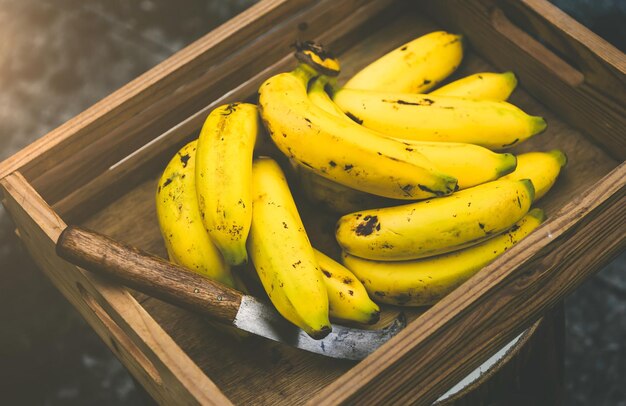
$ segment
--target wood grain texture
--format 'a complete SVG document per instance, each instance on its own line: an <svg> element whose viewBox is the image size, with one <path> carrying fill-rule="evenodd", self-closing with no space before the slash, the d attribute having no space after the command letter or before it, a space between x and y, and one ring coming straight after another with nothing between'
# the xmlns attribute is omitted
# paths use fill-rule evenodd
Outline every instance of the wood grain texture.
<svg viewBox="0 0 626 406"><path fill-rule="evenodd" d="M382 54L421 34L440 28L434 21L443 22L446 29L461 28L473 44L453 80L465 74L494 69L513 69L521 78L521 87L512 95L512 101L530 113L546 116L549 130L516 147L513 152L558 148L565 151L570 160L552 191L537 204L548 213L551 242L546 244L545 233L525 243L529 250L511 251L445 299L452 305L429 309L417 322L426 329L437 328L435 336L415 335L416 322L411 324L408 336L360 363L336 361L257 338L241 339L196 315L143 294L132 295L112 282L86 274L50 253L64 223L54 215L58 230L42 232L41 219L54 214L22 178L7 178L10 184L23 183L26 194L12 193L8 205L34 258L153 396L162 403L191 403L294 404L334 399L400 402L416 400L416 382L426 378L428 396L453 384L461 372L428 377L414 365L425 365L446 346L436 347L432 358L420 351L423 346L446 341L474 350L469 354L449 350L436 366L451 371L462 356L466 370L509 337L501 328L512 328L508 318L492 325L483 319L494 314L471 313L477 324L486 323L498 336L444 334L445 328L456 325L452 313L465 317L464 303L452 300L473 292L479 282L506 269L533 270L524 281L533 292L540 284L579 266L590 272L619 248L615 227L606 220L624 201L600 193L583 214L568 204L599 184L602 177L616 169L623 157L610 127L623 124L616 116L615 100L589 79L590 72L614 71L621 55L610 52L589 59L603 67L591 69L572 63L571 53L554 52L562 40L581 54L594 51L588 36L580 37L575 29L559 34L567 20L553 14L543 21L535 0L518 2L530 17L515 18L509 14L518 4L510 1L434 2L353 1L340 3L324 1L262 1L257 17L252 13L217 31L220 35L200 40L192 50L151 71L147 80L131 83L105 104L98 105L0 166L0 178L14 168L26 168L30 179L50 168L52 177L41 176L35 187L48 195L64 217L85 219L84 225L166 258L155 215L154 192L159 172L176 147L195 136L206 115L217 102L251 98L264 76L290 67L288 43L295 38L317 38L332 45L341 57L343 72L340 82ZM304 220L313 242L331 251L338 248L331 238L333 221L312 214ZM100 153L103 144L112 155L92 168L85 159ZM546 47L533 37L552 25L555 32ZM220 79L180 97L180 93L198 85L218 71ZM234 57L214 64L207 55L224 56L242 41ZM108 167L150 140L157 140L114 168ZM505 297L501 304L509 314L522 298ZM538 309L521 307L524 320L539 317ZM587 108L585 127L579 125L578 110ZM228 70L236 61L249 63L243 70ZM157 103L164 95L180 109ZM92 146L92 141L110 134L111 140ZM479 289L468 311L481 304ZM507 288L511 282L503 277L498 283ZM425 309L417 309L410 318L418 318ZM272 38L285 34L280 42L270 44ZM273 34L253 36L268 28ZM608 78L611 87L620 75ZM436 19L426 19L426 8ZM476 55L475 49L494 63ZM61 164L72 170L63 174ZM63 160L84 152L83 157ZM251 51L252 44L263 44ZM258 65L252 63L261 54Z"/></svg>
<svg viewBox="0 0 626 406"><path fill-rule="evenodd" d="M626 69L626 56L567 16L545 1L526 1L522 2L487 0L466 1L458 0L429 0L419 4L431 17L448 28L465 34L473 48L499 69L512 70L517 74L522 85L553 110L565 121L585 132L587 136L603 147L607 153L621 161L626 160L626 138L622 135L626 124L626 103L624 86ZM529 24L540 35L550 31L549 41L559 47L567 44L567 48L558 48L568 54L567 58L583 69L582 73L556 54L511 20L515 15L520 23L520 15L533 21ZM598 47L600 52L592 57L588 53ZM511 18L504 10L510 10ZM603 75L603 80L597 78Z"/></svg>
<svg viewBox="0 0 626 406"><path fill-rule="evenodd" d="M272 75L287 70L295 66L295 60L292 55L292 49L287 45L275 50L285 53L283 57L263 70L258 71L248 79L237 78L236 85L197 111L181 121L113 166L89 180L84 185L75 188L57 201L53 201L53 207L62 217L70 222L77 222L103 207L108 203L147 178L146 175L162 168L172 154L186 142L197 136L208 114L217 106L231 102L244 100L255 103L256 91L262 82ZM374 23L370 21L372 15L378 14L390 1L367 2L354 10L348 23L336 25L317 34L307 28L299 31L291 38L291 42L306 34L326 45L335 52L343 51L353 44L355 39L361 36L383 22ZM306 15L297 17L299 27L307 27L311 24L320 24L313 16ZM275 149L267 136L266 141L260 150ZM240 63L247 65L251 63L250 56L243 54L247 59ZM384 13L396 17L401 9ZM202 97L202 103L206 103L207 97Z"/></svg>
<svg viewBox="0 0 626 406"><path fill-rule="evenodd" d="M284 17L313 2L313 0L267 0L259 3L209 33L85 111L35 142L5 161L0 168L0 179L15 170L21 170L28 180L38 176L79 151L98 138L103 137L123 122L137 115L149 105L176 91L183 77L196 77L217 61L225 58L243 42L258 37L259 33L270 28Z"/></svg>
<svg viewBox="0 0 626 406"><path fill-rule="evenodd" d="M268 0L258 4L235 18L232 22L219 28L166 61L128 85L140 89L130 98L107 98L109 105L97 111L88 125L72 127L59 136L67 140L51 147L35 161L21 168L27 178L46 200L52 204L108 169L122 159L205 106L208 100L213 100L223 95L285 55L285 51L298 39L305 35L309 38L318 36L330 26L344 24L349 28L351 22L359 19L345 19L350 15L359 15L361 9L372 9L364 6L370 3L382 7L391 0L366 1L362 0L347 0L329 9L330 0L306 1L288 1ZM306 22L301 18L306 13ZM195 49L191 54L189 48Z"/></svg>
<svg viewBox="0 0 626 406"><path fill-rule="evenodd" d="M576 69L580 70L584 77L585 82L608 97L623 105L626 103L626 58L621 51L571 17L551 3L539 0L503 1L500 5L512 21L539 39L557 54L562 54L564 58L571 62Z"/></svg>
<svg viewBox="0 0 626 406"><path fill-rule="evenodd" d="M301 404L352 368L361 364L328 362L316 356L285 348L281 345L259 339L241 342L233 340L231 336L195 316L153 298L140 295L138 299L151 315L233 402L245 404L253 402L260 404ZM544 115L550 123L548 130L515 148L515 152L561 148L569 155L570 161L553 190L538 203L551 218L565 205L617 166L617 162L581 134L520 88L512 96L513 102L531 113ZM104 208L90 216L85 225L163 257L167 255L159 233L153 197L159 170L157 169L144 181ZM394 24L385 24L363 36L340 53L344 74L348 76L385 52L417 36L439 27L413 11L394 19ZM298 206L302 211L306 229L314 245L331 254L339 251L333 233L336 216L324 214L314 207L299 199ZM464 59L464 63L451 80L473 72L494 70L493 66L470 50ZM416 318L424 309L420 309L410 319ZM299 184L292 184L293 190L297 192Z"/></svg>
<svg viewBox="0 0 626 406"><path fill-rule="evenodd" d="M57 254L68 261L84 268L113 278L122 284L192 311L199 312L228 325L235 321L242 299L242 294L236 290L189 271L185 268L131 246L116 241L106 236L74 226L70 226L61 233L57 242Z"/></svg>
<svg viewBox="0 0 626 406"><path fill-rule="evenodd" d="M308 403L313 405L350 404L412 404L429 405L458 380L482 362L501 345L512 338L574 289L626 247L626 163L624 163L604 178L597 186L563 208L561 212L511 249L503 256L480 271L471 279L431 308L403 331L354 368L320 392Z"/></svg>
<svg viewBox="0 0 626 406"><path fill-rule="evenodd" d="M2 202L18 227L20 236L31 256L53 283L81 314L94 330L131 373L158 402L165 404L195 404L226 405L232 404L215 385L203 373L126 290L117 284L93 275L88 275L80 269L59 258L55 252L55 243L61 232L66 226L20 174L16 172L0 180L0 189L4 197Z"/></svg>
<svg viewBox="0 0 626 406"><path fill-rule="evenodd" d="M542 319L527 330L520 339L520 348L514 348L497 362L496 367L483 372L480 377L463 391L458 392L442 401L435 402L432 406L465 406L488 405L561 405L564 392L564 372L565 320L564 307L561 303L552 311L547 313Z"/></svg>

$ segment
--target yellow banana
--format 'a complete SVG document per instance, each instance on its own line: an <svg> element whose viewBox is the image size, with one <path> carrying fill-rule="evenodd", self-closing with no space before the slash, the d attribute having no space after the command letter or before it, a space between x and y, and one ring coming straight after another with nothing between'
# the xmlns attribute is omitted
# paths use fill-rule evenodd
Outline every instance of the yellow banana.
<svg viewBox="0 0 626 406"><path fill-rule="evenodd" d="M546 120L537 116L531 116L509 103L501 101L475 100L455 97L359 90L343 88L335 93L333 99L345 113L357 119L364 126L382 133L396 137L424 141L440 141L470 143L497 150L513 146L546 129Z"/></svg>
<svg viewBox="0 0 626 406"><path fill-rule="evenodd" d="M329 309L331 318L341 321L351 321L366 324L374 324L379 320L380 312L378 305L371 300L363 284L356 278L354 274L345 267L319 251L315 249L315 257L324 275L324 279L327 290L329 302Z"/></svg>
<svg viewBox="0 0 626 406"><path fill-rule="evenodd" d="M517 85L517 79L513 72L496 73L484 72L471 75L452 82L429 93L431 96L448 96L474 99L498 101L506 101Z"/></svg>
<svg viewBox="0 0 626 406"><path fill-rule="evenodd" d="M511 154L499 154L480 146L462 143L440 142L416 141L397 138L405 144L405 149L415 150L423 155L443 172L457 178L459 188L463 189L494 180L513 171L516 166L516 158ZM311 101L316 105L327 112L345 120L349 119L332 100L325 89L329 79L322 76L313 80L309 88L308 94Z"/></svg>
<svg viewBox="0 0 626 406"><path fill-rule="evenodd" d="M545 195L554 184L561 170L567 163L567 157L561 150L552 150L548 152L531 152L518 155L518 165L516 170L502 178L505 179L516 180L526 178L531 180L535 189L535 201Z"/></svg>
<svg viewBox="0 0 626 406"><path fill-rule="evenodd" d="M260 158L255 160L252 166L252 223L247 245L248 251L263 286L273 304L284 317L315 338L322 338L331 331L328 295L323 280L324 276L318 265L314 252L303 226L282 170L275 161L269 158Z"/></svg>
<svg viewBox="0 0 626 406"><path fill-rule="evenodd" d="M437 168L457 178L459 189L467 189L499 178L515 170L517 163L516 157L509 153L496 153L484 147L472 144L451 142L406 141L408 147L416 149L434 163Z"/></svg>
<svg viewBox="0 0 626 406"><path fill-rule="evenodd" d="M308 200L322 205L334 213L345 214L361 210L370 209L389 206L395 204L401 204L406 201L390 199L359 191L339 184L316 174L304 167L298 164L294 164L294 170L298 180L298 184L301 191Z"/></svg>
<svg viewBox="0 0 626 406"><path fill-rule="evenodd" d="M422 36L407 43L388 53L370 64L357 73L345 84L345 88L362 89L384 89L388 91L413 92L425 92L454 72L461 62L463 55L462 36L441 31L437 31Z"/></svg>
<svg viewBox="0 0 626 406"><path fill-rule="evenodd" d="M307 94L307 84L312 77L317 75L313 68L301 63L294 71L275 75L262 84L259 90L259 104L262 118L274 142L283 153L319 175L355 189L386 197L409 200L448 195L458 187L456 179L440 172L421 154L410 150L401 142L384 137L355 123L333 116L312 103Z"/></svg>
<svg viewBox="0 0 626 406"><path fill-rule="evenodd" d="M198 200L203 222L207 230L229 264L238 265L247 261L246 242L250 226L252 213L250 193L252 156L259 128L258 112L255 105L244 103L234 103L218 107L209 114L202 128L198 142L196 177Z"/></svg>
<svg viewBox="0 0 626 406"><path fill-rule="evenodd" d="M165 169L159 181L156 196L156 209L160 228L170 260L206 277L234 287L235 285L232 275L228 266L224 261L218 249L211 240L202 223L201 216L196 197L195 174L197 139L186 145L174 156Z"/></svg>
<svg viewBox="0 0 626 406"><path fill-rule="evenodd" d="M343 262L363 283L376 302L404 306L421 306L434 304L526 236L540 225L545 219L543 211L536 208L531 210L505 233L468 248L450 253L425 259L397 262L372 261L344 254Z"/></svg>
<svg viewBox="0 0 626 406"><path fill-rule="evenodd" d="M340 218L336 230L336 238L343 250L353 255L368 259L394 261L422 258L460 249L492 236L508 228L528 212L534 196L534 187L529 179L519 181L497 180L460 191L450 196L397 206L351 213Z"/></svg>

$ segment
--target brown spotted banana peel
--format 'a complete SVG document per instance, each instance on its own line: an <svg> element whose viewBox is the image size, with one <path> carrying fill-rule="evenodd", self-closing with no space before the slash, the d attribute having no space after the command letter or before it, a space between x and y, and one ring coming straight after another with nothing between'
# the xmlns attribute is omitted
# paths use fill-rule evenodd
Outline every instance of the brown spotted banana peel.
<svg viewBox="0 0 626 406"><path fill-rule="evenodd" d="M516 167L516 157L509 153L496 153L486 148L476 145L453 142L439 142L419 141L397 138L396 139L404 143L405 149L414 150L422 154L434 164L440 170L456 178L460 189L464 189L497 179L513 171ZM329 81L328 77L320 76L312 81L308 90L309 97L314 104L333 115L344 120L350 120L333 101L325 90ZM378 135L389 137L384 132Z"/></svg>
<svg viewBox="0 0 626 406"><path fill-rule="evenodd" d="M205 227L229 264L238 265L247 262L246 241L250 226L252 213L251 202L251 173L252 157L260 126L257 107L247 103L233 103L218 107L209 114L202 128L198 141L196 173L196 182L199 206Z"/></svg>
<svg viewBox="0 0 626 406"><path fill-rule="evenodd" d="M433 164L417 151L409 151L402 142L384 137L357 124L339 118L328 113L311 102L307 94L308 81L318 74L306 64L301 64L291 72L275 75L262 84L259 90L259 104L263 121L273 141L284 154L317 174L354 189L390 198L411 200L451 194L457 187L457 179L439 171Z"/></svg>
<svg viewBox="0 0 626 406"><path fill-rule="evenodd" d="M376 60L358 72L345 84L345 88L362 89L386 89L387 91L424 92L432 88L452 73L460 65L463 55L463 45L462 36L442 31L436 31L417 38L395 49Z"/></svg>
<svg viewBox="0 0 626 406"><path fill-rule="evenodd" d="M507 102L501 101L477 100L454 97L382 91L369 91L343 88L334 93L333 100L346 114L359 120L363 126L394 137L425 141L459 142L479 145L494 150L499 150L511 147L520 143L534 135L544 131L547 125L542 117L529 115L517 107Z"/></svg>
<svg viewBox="0 0 626 406"><path fill-rule="evenodd" d="M363 324L374 324L380 319L380 309L378 305L371 300L364 286L353 273L342 265L318 250L315 250L315 255L320 268L324 276L324 280L327 290L329 301L329 310L331 319L339 321L344 321L355 322Z"/></svg>
<svg viewBox="0 0 626 406"><path fill-rule="evenodd" d="M376 302L404 306L422 306L434 304L537 228L545 219L542 209L534 208L505 232L481 243L465 249L433 257L408 261L397 262L375 261L359 258L343 253L343 262L364 284L371 296Z"/></svg>
<svg viewBox="0 0 626 406"><path fill-rule="evenodd" d="M336 230L336 239L343 250L350 254L367 259L391 261L397 261L414 259L437 255L466 247L493 236L510 227L527 213L534 198L534 189L530 180L497 180L457 192L450 196L397 206L351 213L340 218Z"/></svg>
<svg viewBox="0 0 626 406"><path fill-rule="evenodd" d="M329 301L327 291L323 280L324 276L317 262L314 252L300 218L283 172L275 161L269 158L262 157L254 160L252 167L252 222L247 244L248 252L264 288L274 306L283 317L302 329L313 338L322 338L330 332L332 328L329 320Z"/></svg>
<svg viewBox="0 0 626 406"><path fill-rule="evenodd" d="M208 278L218 281L232 287L235 285L231 271L217 248L210 238L203 225L196 195L195 175L197 139L186 145L174 156L166 167L158 183L156 197L156 210L160 228L170 260Z"/></svg>

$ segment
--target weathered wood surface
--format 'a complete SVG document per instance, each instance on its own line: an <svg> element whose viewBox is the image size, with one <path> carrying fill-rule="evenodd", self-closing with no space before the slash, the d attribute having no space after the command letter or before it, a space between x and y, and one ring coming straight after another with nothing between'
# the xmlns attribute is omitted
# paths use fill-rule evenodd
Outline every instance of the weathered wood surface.
<svg viewBox="0 0 626 406"><path fill-rule="evenodd" d="M390 0L365 1L361 0L347 0L330 7L332 0L267 0L252 7L119 90L9 159L0 170L0 177L19 168L47 202L53 204L109 168L136 150L206 106L207 102L220 97L282 58L296 39L317 37L336 26L348 31L365 18L369 18L392 1Z"/></svg>
<svg viewBox="0 0 626 406"><path fill-rule="evenodd" d="M141 303L234 403L246 404L255 400L259 403L276 404L299 404L340 376L355 364L329 362L316 356L286 349L282 345L256 340L251 343L234 343L227 335L193 315L149 297L139 296ZM516 152L561 148L569 155L570 162L552 191L537 204L552 218L558 210L617 166L617 162L578 131L572 128L521 88L513 94L512 101L531 113L545 115L549 123L548 130L515 148ZM153 198L159 168L147 180L101 211L89 218L85 225L164 257L166 253L159 234ZM340 54L344 72L340 78L346 78L373 59L387 51L419 35L439 28L423 16L408 14L362 38ZM336 245L332 236L335 218L331 216L311 216L304 219L308 231L314 244L331 254ZM470 50L455 78L470 73L495 69ZM169 157L163 157L161 162L163 166ZM141 227L127 227L130 222Z"/></svg>
<svg viewBox="0 0 626 406"><path fill-rule="evenodd" d="M603 230L590 228L606 220L597 208L579 220L575 211L559 211L617 167L623 158L623 136L616 137L615 128L623 129L624 116L617 107L623 87L623 56L597 38L581 31L543 1L501 2L493 9L494 1L432 1L416 4L387 0L342 2L340 7L327 0L271 1L263 2L191 46L0 165L0 178L20 167L38 191L44 193L64 217L86 218L85 225L166 258L154 209L154 189L159 172L176 148L196 135L206 115L217 103L253 97L257 85L269 74L291 67L287 46L296 38L319 38L339 51L343 67L342 81L371 60L417 36L439 28L433 21L468 34L472 47L454 78L479 71L511 69L520 76L522 88L513 93L512 101L530 113L547 117L548 130L515 148L514 152L560 148L568 155L570 162L552 191L538 203L546 212L553 237L554 254L538 250L529 264L553 266L552 261L561 261L555 269L562 270L576 260L590 270L609 257L618 240L605 237L615 231L610 224ZM20 184L25 193L11 193L7 204L33 257L137 378L160 401L217 403L300 404L332 392L330 400L388 395L384 400L407 400L417 396L412 382L423 377L413 366L424 335L414 344L404 341L359 363L336 361L258 339L237 339L193 314L144 295L135 294L136 299L119 286L85 274L50 253L63 224L37 196L32 206L21 201L37 195L21 176L15 175L4 180L3 185ZM304 219L315 243L336 250L327 227L333 220ZM472 354L453 353L447 355L472 357L472 363L504 340L505 333L479 345ZM527 258L513 250L488 269L520 267ZM453 374L428 381L428 396L453 382ZM525 32L527 28L536 35L548 35L548 46L567 49L567 56L555 53ZM432 324L434 311L441 321L465 302L444 311L430 309L425 320ZM476 278L454 291L454 298L472 291ZM370 379L356 379L369 372L383 388L376 393ZM156 140L131 158L109 168L151 140ZM558 255L571 249L576 244L575 256L562 258ZM586 64L570 64L579 53ZM619 202L608 200L608 214ZM427 19L422 6L436 19ZM378 14L390 3L394 9ZM541 243L531 238L524 246ZM412 320L423 312L422 308L411 315ZM268 35L256 35L275 26ZM494 64L476 55L477 50ZM607 94L606 89L618 89L614 94ZM407 335L416 330L413 322ZM520 11L515 19L510 10Z"/></svg>
<svg viewBox="0 0 626 406"><path fill-rule="evenodd" d="M430 0L422 3L425 10L437 21L448 28L464 33L469 40L470 45L499 69L512 70L518 75L523 86L569 124L583 131L609 154L621 161L626 160L626 138L623 133L626 126L626 55L575 21L549 2L537 0L513 1L479 0L475 1L453 0ZM545 47L544 40L552 49Z"/></svg>
<svg viewBox="0 0 626 406"><path fill-rule="evenodd" d="M157 401L164 404L198 404L227 405L231 404L216 385L206 377L196 365L155 321L127 290L106 279L91 275L58 257L55 251L56 240L66 226L20 174L16 172L0 180L0 189L3 195L3 204L17 225L21 239L34 260L54 284L73 305L132 374Z"/></svg>
<svg viewBox="0 0 626 406"><path fill-rule="evenodd" d="M353 404L412 404L429 405L457 381L482 362L492 353L570 293L626 247L626 162L590 190L566 206L554 217L499 258L431 308L418 319L368 358L318 393L308 404L314 405Z"/></svg>
<svg viewBox="0 0 626 406"><path fill-rule="evenodd" d="M292 54L293 48L284 44L276 44L276 50L282 57L262 70L260 66L249 78L238 76L231 80L231 89L216 94L215 98L206 97L200 98L200 107L198 111L182 118L161 134L136 151L128 151L119 162L112 161L113 166L100 173L89 167L90 179L80 186L73 183L73 189L57 201L48 199L59 214L69 221L80 221L147 178L147 174L160 169L173 153L188 140L198 136L201 127L211 110L217 106L235 101L247 100L253 102L259 85L271 75L288 70L296 65ZM366 2L353 12L349 20L317 33L307 29L290 38L292 42L301 36L307 39L313 38L329 46L336 51L344 50L353 44L354 40L384 22L370 23L364 27L360 26L377 14L390 0L374 2ZM320 25L317 19L323 19L323 15L318 17L316 13L325 13L324 8L320 8L317 12L297 17L298 26ZM238 60L241 65L253 64L259 67L259 61L242 52ZM392 10L386 14L397 15L399 11Z"/></svg>
<svg viewBox="0 0 626 406"><path fill-rule="evenodd" d="M70 226L61 233L57 242L57 254L72 263L94 272L110 277L125 285L192 311L200 312L228 325L235 321L243 295L236 290L199 275L160 257L155 256L97 233L74 226Z"/></svg>

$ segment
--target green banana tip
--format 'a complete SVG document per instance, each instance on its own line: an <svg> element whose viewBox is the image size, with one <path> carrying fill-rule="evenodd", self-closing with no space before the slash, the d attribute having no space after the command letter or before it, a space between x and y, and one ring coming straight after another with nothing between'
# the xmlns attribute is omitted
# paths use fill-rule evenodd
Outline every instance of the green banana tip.
<svg viewBox="0 0 626 406"><path fill-rule="evenodd" d="M566 154L562 151L557 149L555 149L548 152L551 155L556 159L560 166L560 167L564 167L566 166L568 162L568 158Z"/></svg>
<svg viewBox="0 0 626 406"><path fill-rule="evenodd" d="M512 88L515 88L517 86L518 82L518 80L514 72L512 71L505 71L507 72L503 72L502 75L510 84Z"/></svg>
<svg viewBox="0 0 626 406"><path fill-rule="evenodd" d="M540 208L532 208L528 213L528 215L533 216L531 217L535 218L541 222L541 223L545 221L547 217L546 216L544 210Z"/></svg>
<svg viewBox="0 0 626 406"><path fill-rule="evenodd" d="M502 153L502 164L501 168L497 172L497 178L501 177L511 173L517 168L517 158L514 154L508 153Z"/></svg>
<svg viewBox="0 0 626 406"><path fill-rule="evenodd" d="M543 117L537 116L531 116L531 131L533 135L542 133L542 132L546 130L547 126L547 122L546 121Z"/></svg>
<svg viewBox="0 0 626 406"><path fill-rule="evenodd" d="M531 180L531 179L526 178L520 180L525 186L530 196L531 202L534 201L535 197L535 189L534 185Z"/></svg>

